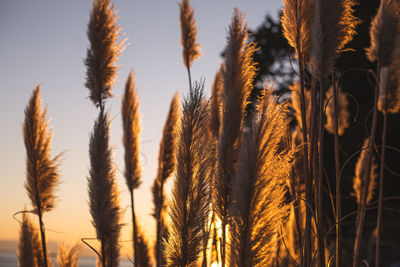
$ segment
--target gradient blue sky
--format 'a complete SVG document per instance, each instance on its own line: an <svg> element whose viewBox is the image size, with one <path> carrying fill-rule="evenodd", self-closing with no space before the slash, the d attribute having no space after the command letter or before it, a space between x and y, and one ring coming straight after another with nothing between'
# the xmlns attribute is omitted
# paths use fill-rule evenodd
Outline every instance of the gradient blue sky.
<svg viewBox="0 0 400 267"><path fill-rule="evenodd" d="M24 117L24 109L34 87L39 83L42 87L41 94L48 107L48 116L55 131L52 145L53 155L66 151L61 167L61 184L57 190L58 202L55 210L46 214L44 218L50 240L75 242L81 237L95 237L87 205L88 139L97 111L88 98L88 90L84 87L86 69L83 63L88 45L86 30L92 1L72 0L65 1L43 0L1 0L0 5L0 126L0 240L17 238L19 226L12 216L16 211L31 206L24 187L25 175L25 150L22 137L22 124ZM106 102L113 119L111 130L116 165L120 170L124 170L121 127L120 104L125 81L131 68L136 74L136 83L139 90L142 117L141 148L143 156L143 184L135 194L136 208L139 219L149 239L154 239L154 222L150 214L153 208L150 188L156 173L159 142L166 114L173 94L179 90L183 96L188 91L186 71L182 63L180 41L179 8L176 0L115 0L114 5L119 11L120 22L129 44L118 62L121 66L113 92L116 96ZM221 62L220 54L226 43L226 32L235 6L244 11L250 28L254 29L261 24L267 14L276 15L281 7L281 0L191 0L199 32L198 42L202 44L203 56L193 64L192 79L204 78L207 95L215 74ZM121 195L120 201L124 214L124 222L129 223L129 195L122 174L118 171L117 178ZM131 226L124 226L122 240L130 239Z"/></svg>

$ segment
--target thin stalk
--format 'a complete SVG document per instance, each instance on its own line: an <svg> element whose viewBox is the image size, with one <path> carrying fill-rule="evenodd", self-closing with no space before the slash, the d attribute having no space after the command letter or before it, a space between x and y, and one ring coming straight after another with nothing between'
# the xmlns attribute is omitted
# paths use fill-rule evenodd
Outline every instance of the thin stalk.
<svg viewBox="0 0 400 267"><path fill-rule="evenodd" d="M191 76L190 67L187 67L188 79L189 83L189 87L190 91L192 91L192 87Z"/></svg>
<svg viewBox="0 0 400 267"><path fill-rule="evenodd" d="M359 267L359 260L363 230L364 225L364 221L366 210L367 198L368 192L368 188L370 181L371 168L368 168L366 175L365 183L364 185L360 210L356 227L356 235L354 244L353 267ZM371 166L372 160L372 156L375 138L376 133L377 115L377 104L379 91L379 87L375 89L375 94L373 112L371 135L368 143L367 166ZM379 65L378 63L377 73L379 73ZM376 83L379 84L379 81Z"/></svg>
<svg viewBox="0 0 400 267"><path fill-rule="evenodd" d="M47 250L45 234L43 221L42 218L42 213L40 209L40 205L37 205L38 209L38 213L39 221L41 236L42 249L43 259L44 267L46 267L48 266L47 259Z"/></svg>
<svg viewBox="0 0 400 267"><path fill-rule="evenodd" d="M106 267L106 257L105 248L105 244L104 240L101 240L101 257L102 267Z"/></svg>
<svg viewBox="0 0 400 267"><path fill-rule="evenodd" d="M323 151L324 145L324 103L323 99L324 91L324 84L323 77L320 77L320 87L319 104L320 108L319 113L319 153L318 176L318 229L317 233L318 245L318 251L319 267L325 267L325 254L323 232L323 172L323 155L324 149Z"/></svg>
<svg viewBox="0 0 400 267"><path fill-rule="evenodd" d="M137 236L136 219L134 207L134 191L133 189L130 193L131 199L131 207L132 217L133 235L133 253L134 263L133 265L137 267L138 265L137 245Z"/></svg>
<svg viewBox="0 0 400 267"><path fill-rule="evenodd" d="M340 160L339 147L338 124L338 117L339 111L338 98L339 96L333 72L332 76L334 95L334 143L335 163L336 185L336 258L335 263L336 261L336 267L341 267L342 258L341 251L342 236L341 229L341 224L340 220L341 216L341 187L339 175L340 173Z"/></svg>
<svg viewBox="0 0 400 267"><path fill-rule="evenodd" d="M383 197L384 175L384 170L385 154L386 150L387 120L387 115L386 106L385 108L385 112L383 113L384 117L384 121L382 137L382 146L380 170L379 196L378 205L377 231L376 247L376 251L375 266L378 267L380 266L380 247L381 241L382 219L382 211ZM385 107L387 102L387 97L386 96Z"/></svg>

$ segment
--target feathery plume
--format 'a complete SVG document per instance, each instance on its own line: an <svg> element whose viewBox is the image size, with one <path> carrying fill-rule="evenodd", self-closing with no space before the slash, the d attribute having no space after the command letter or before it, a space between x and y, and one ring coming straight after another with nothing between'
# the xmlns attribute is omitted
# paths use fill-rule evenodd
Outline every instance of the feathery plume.
<svg viewBox="0 0 400 267"><path fill-rule="evenodd" d="M135 90L134 76L133 72L131 72L126 83L125 90L122 100L122 111L121 109L123 126L123 142L125 149L125 171L124 175L126 180L126 183L130 191L138 188L141 183L140 151L139 153L140 124L139 101L136 88Z"/></svg>
<svg viewBox="0 0 400 267"><path fill-rule="evenodd" d="M42 254L43 266L48 267L46 241L43 220L43 214L53 209L55 205L55 198L54 191L59 182L58 163L59 155L50 159L50 150L52 135L48 130L48 122L46 118L47 108L42 112L42 101L40 95L40 85L33 90L33 93L25 110L25 118L23 126L23 135L27 154L26 161L26 178L25 187L28 191L28 195L34 208L33 212L38 215L41 236L42 248Z"/></svg>
<svg viewBox="0 0 400 267"><path fill-rule="evenodd" d="M90 212L92 216L92 223L96 230L96 234L101 243L101 253L103 266L117 266L119 255L119 250L118 241L121 227L120 220L119 195L115 175L115 170L113 166L112 152L109 145L109 123L108 114L100 113L98 118L95 122L93 130L90 137L89 146L90 167L88 181L89 200Z"/></svg>
<svg viewBox="0 0 400 267"><path fill-rule="evenodd" d="M165 259L161 246L167 230L164 219L166 210L166 205L165 200L166 198L164 190L164 185L168 177L174 172L176 164L176 154L175 147L180 121L180 102L179 95L177 92L171 101L169 110L165 124L159 150L158 165L157 176L154 182L152 189L154 208L154 212L153 216L155 217L157 225L156 233L155 256L157 266L164 266Z"/></svg>
<svg viewBox="0 0 400 267"><path fill-rule="evenodd" d="M221 95L223 88L224 83L223 80L223 64L221 67L215 75L214 80L212 87L212 95L210 103L210 124L209 128L211 133L214 138L218 138L221 121Z"/></svg>
<svg viewBox="0 0 400 267"><path fill-rule="evenodd" d="M23 218L20 230L19 238L18 243L18 250L17 254L18 258L18 266L23 267L37 267L41 266L42 262L42 254L41 247L39 239L37 232L34 228L32 223L29 219L25 212L23 214Z"/></svg>
<svg viewBox="0 0 400 267"><path fill-rule="evenodd" d="M287 39L289 43L296 51L297 57L301 53L306 64L309 60L312 46L312 25L314 17L315 0L284 0L283 2L284 6L281 21L285 38Z"/></svg>
<svg viewBox="0 0 400 267"><path fill-rule="evenodd" d="M88 25L87 35L90 42L90 48L87 49L87 56L85 60L85 64L87 67L87 74L85 86L90 90L90 98L96 106L103 108L103 100L112 96L111 89L116 78L116 74L118 67L115 63L125 47L125 39L117 43L121 28L118 24L117 20L118 18L113 6L110 2L110 0L94 0Z"/></svg>
<svg viewBox="0 0 400 267"><path fill-rule="evenodd" d="M177 148L177 170L173 188L169 214L171 223L169 229L169 240L164 245L166 246L167 266L182 266L180 267L192 266L197 260L202 249L203 232L202 228L208 216L209 208L209 180L208 182L210 168L209 151L206 140L207 128L208 104L205 99L203 91L204 83L195 83L193 90L190 90L189 94L183 103L183 112L181 122L181 127L179 133L179 142Z"/></svg>
<svg viewBox="0 0 400 267"><path fill-rule="evenodd" d="M368 166L367 158L368 148L366 148L368 145L368 137L364 142L363 146L363 150L361 152L355 167L355 176L353 180L353 184L354 194L356 198L358 205L361 205L363 190L366 178L367 172L369 168L371 169L370 174L371 175L370 180L368 187L367 202L367 206L373 198L376 185L377 175L376 170L377 172L377 165L372 158L372 165Z"/></svg>
<svg viewBox="0 0 400 267"><path fill-rule="evenodd" d="M399 33L400 21L400 3L395 0L382 0L378 11L371 24L370 33L371 42L370 47L366 49L367 55L370 61L378 60L381 67L389 66L392 61L394 51L398 48L398 44L395 39L398 38Z"/></svg>
<svg viewBox="0 0 400 267"><path fill-rule="evenodd" d="M377 109L383 113L387 112L388 113L398 113L400 110L400 52L400 48L397 48L398 52L390 66L381 68L380 73L380 79L379 81L380 85L380 89Z"/></svg>
<svg viewBox="0 0 400 267"><path fill-rule="evenodd" d="M338 87L338 111L339 109L338 116L338 134L339 136L343 135L345 131L349 126L349 121L350 115L347 109L348 105L348 101L345 95L340 87ZM334 134L335 130L334 125L334 110L333 87L329 87L331 88L326 92L326 97L325 102L329 101L326 107L326 116L327 120L326 121L325 128L329 133Z"/></svg>
<svg viewBox="0 0 400 267"><path fill-rule="evenodd" d="M183 48L183 61L185 66L189 69L194 61L202 55L200 49L200 44L196 44L197 34L197 30L195 25L194 12L190 4L189 0L184 0L179 4L180 10L180 15L181 37L181 44Z"/></svg>
<svg viewBox="0 0 400 267"><path fill-rule="evenodd" d="M297 122L302 131L303 128L302 123L301 110L301 106L300 97L301 91L300 84L297 82L293 83L295 84L289 86L290 91L291 89L292 95L292 106L294 110L294 114ZM309 90L305 90L305 97L306 117L306 121L308 125L310 120L311 106L311 93Z"/></svg>
<svg viewBox="0 0 400 267"><path fill-rule="evenodd" d="M68 248L63 244L59 246L57 258L58 258L57 262L59 267L79 267L79 262L81 250L81 247L79 243L76 244Z"/></svg>
<svg viewBox="0 0 400 267"><path fill-rule="evenodd" d="M224 85L222 93L222 108L221 127L218 145L218 175L215 180L215 195L214 193L215 209L217 215L222 221L223 234L222 239L222 266L225 267L226 231L226 227L228 223L229 213L229 208L231 204L231 183L236 171L237 152L241 129L244 118L244 110L246 105L246 101L249 95L255 74L255 65L253 61L252 56L256 49L254 42L247 43L247 25L244 21L244 15L237 9L235 9L231 24L229 29L228 36L225 61L225 67L223 75Z"/></svg>
<svg viewBox="0 0 400 267"><path fill-rule="evenodd" d="M277 104L272 95L272 90L267 89L266 95L261 105L261 109L258 116L254 118L249 128L243 131L240 152L237 174L233 181L233 218L231 240L231 251L233 255L231 265L236 266L271 266L275 257L278 246L278 239L281 227L289 215L290 207L287 202L286 198L290 177L293 153L290 142L289 122L287 115L288 108L287 104Z"/></svg>
<svg viewBox="0 0 400 267"><path fill-rule="evenodd" d="M52 159L50 156L50 150L52 134L48 129L48 122L46 118L47 108L42 112L42 101L40 95L40 86L36 86L25 110L25 119L23 129L24 140L27 154L26 163L27 161L26 170L27 179L25 185L30 199L34 208L34 213L39 214L50 211L54 208L56 198L54 194L55 189L59 182L58 165L59 155Z"/></svg>
<svg viewBox="0 0 400 267"><path fill-rule="evenodd" d="M351 41L356 33L355 28L361 22L353 15L356 2L355 0L315 0L315 16L312 25L312 36L311 69L314 76L320 78L331 72L338 53Z"/></svg>
<svg viewBox="0 0 400 267"><path fill-rule="evenodd" d="M135 265L135 266L144 267L148 267L152 266L150 255L150 250L146 239L138 223L136 221L137 231L137 256L138 254L137 261Z"/></svg>

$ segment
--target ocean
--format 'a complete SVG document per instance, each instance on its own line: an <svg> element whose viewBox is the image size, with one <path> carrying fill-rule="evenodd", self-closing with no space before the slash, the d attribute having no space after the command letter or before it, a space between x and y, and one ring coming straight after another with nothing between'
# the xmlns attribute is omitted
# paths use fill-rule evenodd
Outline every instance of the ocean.
<svg viewBox="0 0 400 267"><path fill-rule="evenodd" d="M17 267L17 257L15 253L9 252L0 251L0 267ZM79 267L95 267L96 265L96 260L93 258L82 257L79 263ZM121 259L119 267L125 267L132 266L132 262L131 264L128 260L122 260ZM52 259L54 263L54 267L57 267L57 265L54 258L52 256L51 260Z"/></svg>

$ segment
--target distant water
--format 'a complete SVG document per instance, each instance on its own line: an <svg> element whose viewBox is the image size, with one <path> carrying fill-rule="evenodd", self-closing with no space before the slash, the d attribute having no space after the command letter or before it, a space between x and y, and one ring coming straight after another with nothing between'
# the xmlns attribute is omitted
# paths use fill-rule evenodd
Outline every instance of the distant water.
<svg viewBox="0 0 400 267"><path fill-rule="evenodd" d="M0 267L17 267L17 257L15 253L9 252L0 251ZM81 258L79 264L80 267L95 267L96 265L96 260L93 258ZM129 261L125 260L121 260L119 266L121 267L125 267L132 266L132 265ZM56 267L58 267L57 266L56 262L54 265ZM55 262L55 259L53 258L51 259Z"/></svg>

